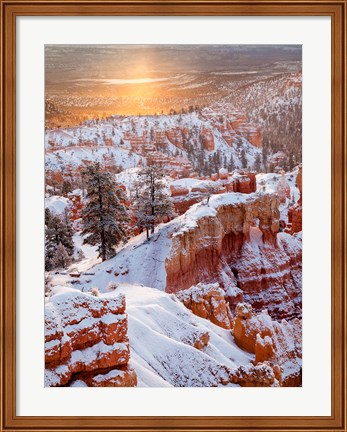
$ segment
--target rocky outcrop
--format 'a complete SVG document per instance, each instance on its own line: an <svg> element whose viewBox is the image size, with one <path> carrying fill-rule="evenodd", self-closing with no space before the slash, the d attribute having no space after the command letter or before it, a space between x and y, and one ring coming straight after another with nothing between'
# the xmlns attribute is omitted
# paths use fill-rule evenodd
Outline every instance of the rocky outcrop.
<svg viewBox="0 0 347 432"><path fill-rule="evenodd" d="M206 275L216 276L216 271L221 270L221 262L236 260L246 242L250 240L250 229L255 220L259 218L259 229L261 230L263 243L275 246L277 242L277 234L279 227L278 197L268 194L255 194L249 195L229 193L212 197L209 206L196 207L189 210L182 221L182 228L172 235L172 244L170 253L166 261L167 283L167 291L172 292L187 288L198 283Z"/></svg>
<svg viewBox="0 0 347 432"><path fill-rule="evenodd" d="M189 189L188 188L178 184L177 185L173 184L174 185L170 185L170 191L171 197L182 196L184 196L188 194L189 193Z"/></svg>
<svg viewBox="0 0 347 432"><path fill-rule="evenodd" d="M262 145L262 135L261 130L259 127L255 127L247 123L242 123L235 127L234 128L234 129L237 133L245 138L254 146L260 148Z"/></svg>
<svg viewBox="0 0 347 432"><path fill-rule="evenodd" d="M220 327L227 329L231 329L232 323L232 318L229 306L226 301L224 291L220 288L218 283L213 284L206 284L208 285L200 284L194 286L187 290L181 291L176 294L180 301L196 315L209 320Z"/></svg>
<svg viewBox="0 0 347 432"><path fill-rule="evenodd" d="M288 218L289 232L293 233L297 233L302 231L302 167L300 164L298 171L296 179L296 185L298 188L300 193L300 197L297 203L293 206L289 208L288 213Z"/></svg>
<svg viewBox="0 0 347 432"><path fill-rule="evenodd" d="M302 204L302 165L299 165L298 170L297 176L296 179L296 185L298 188L300 193L300 197L298 201L299 204Z"/></svg>
<svg viewBox="0 0 347 432"><path fill-rule="evenodd" d="M230 190L235 192L244 193L248 194L256 191L256 174L251 172L247 172L240 170L236 170L231 177L230 182L232 186Z"/></svg>
<svg viewBox="0 0 347 432"><path fill-rule="evenodd" d="M280 203L286 203L286 200L291 198L291 192L290 187L285 177L285 174L282 170L281 176L278 182L277 187L277 195L278 193L280 199Z"/></svg>
<svg viewBox="0 0 347 432"><path fill-rule="evenodd" d="M121 295L107 298L101 298L69 288L62 288L49 299L45 306L45 386L67 386L76 380L84 381L87 385L108 386L119 386L136 385L136 374L128 365L130 354L127 332L127 316L125 312L125 297Z"/></svg>
<svg viewBox="0 0 347 432"><path fill-rule="evenodd" d="M297 233L301 231L302 231L302 205L296 204L288 209L288 231L291 233Z"/></svg>
<svg viewBox="0 0 347 432"><path fill-rule="evenodd" d="M273 366L267 362L255 364L251 363L247 365L243 365L238 368L234 372L232 381L242 387L276 387L280 386L280 382L281 376L278 366Z"/></svg>
<svg viewBox="0 0 347 432"><path fill-rule="evenodd" d="M206 194L202 193L188 193L184 195L172 195L174 207L176 214L181 215L185 213L189 208L195 204L202 202L206 198ZM170 188L172 191L171 187Z"/></svg>
<svg viewBox="0 0 347 432"><path fill-rule="evenodd" d="M207 151L213 151L215 147L214 138L214 136L212 130L208 128L202 127L201 131L201 135L202 143L204 147Z"/></svg>
<svg viewBox="0 0 347 432"><path fill-rule="evenodd" d="M302 261L302 244L300 241L288 234L280 233L276 235L276 245L266 244L263 243L261 233L258 228L252 227L250 231L250 241L245 242L237 258L231 265L233 271L236 276L237 286L242 290L245 301L250 302L255 309L260 311L264 308L267 308L271 316L276 319L284 318L289 319L301 316L301 293Z"/></svg>
<svg viewBox="0 0 347 432"><path fill-rule="evenodd" d="M258 314L254 313L250 304L244 303L239 303L235 310L235 318L233 322L233 333L236 344L247 351L255 354L255 364L262 364L265 362L278 370L277 379L282 386L297 386L301 385L301 343L302 338L301 321L295 318L291 323L284 320L280 322L272 320L267 311L265 310Z"/></svg>
<svg viewBox="0 0 347 432"><path fill-rule="evenodd" d="M85 375L81 374L79 377L79 380L83 381L90 387L133 387L137 386L137 378L136 374L134 370L127 367L120 366L119 368L115 369L111 369L109 372L100 374Z"/></svg>
<svg viewBox="0 0 347 432"><path fill-rule="evenodd" d="M183 219L182 227L172 234L170 251L165 262L166 276L166 292L175 292L190 288L200 282L207 283L218 281L226 292L238 289L242 291L245 300L258 310L266 307L273 318L293 318L301 314L301 242L288 234L279 233L279 198L275 194L225 194L211 197L210 206L204 205L190 209L185 215L186 224Z"/></svg>
<svg viewBox="0 0 347 432"><path fill-rule="evenodd" d="M212 174L210 180L193 179L189 179L190 187L184 185L184 179L172 182L170 186L170 192L176 213L180 215L184 213L193 205L206 199L206 194L219 194L227 192L236 192L248 194L252 193L256 191L256 178L255 173L236 170L232 173L228 173L227 169L220 169L218 173Z"/></svg>

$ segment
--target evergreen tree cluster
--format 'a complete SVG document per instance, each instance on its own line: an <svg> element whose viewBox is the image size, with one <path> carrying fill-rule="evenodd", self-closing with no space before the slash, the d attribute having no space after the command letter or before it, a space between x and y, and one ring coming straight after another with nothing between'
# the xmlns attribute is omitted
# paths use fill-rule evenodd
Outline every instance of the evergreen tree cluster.
<svg viewBox="0 0 347 432"><path fill-rule="evenodd" d="M73 232L72 227L66 212L63 217L53 214L49 209L45 209L45 267L46 271L52 270L58 268L64 268L70 265L73 259L74 246L73 241Z"/></svg>

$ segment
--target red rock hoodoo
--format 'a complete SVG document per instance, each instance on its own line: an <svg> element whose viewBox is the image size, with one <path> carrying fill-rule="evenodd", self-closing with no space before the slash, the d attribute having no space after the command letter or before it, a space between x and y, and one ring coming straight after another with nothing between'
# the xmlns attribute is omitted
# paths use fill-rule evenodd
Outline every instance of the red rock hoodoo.
<svg viewBox="0 0 347 432"><path fill-rule="evenodd" d="M265 310L257 314L253 313L251 305L246 303L239 303L236 308L235 313L235 318L233 322L233 334L237 345L249 352L255 353L255 364L261 364L265 362L272 366L277 368L280 372L280 377L277 378L282 386L299 386L301 383L301 335L302 337L301 320L295 319L290 323L285 320L279 322L272 320L267 311Z"/></svg>
<svg viewBox="0 0 347 432"><path fill-rule="evenodd" d="M220 288L218 283L213 284L206 284L208 285L199 284L190 288L190 289L181 291L175 294L182 301L184 305L192 311L196 315L203 318L208 319L215 324L226 329L230 329L232 325L232 318L229 306L226 301L224 291Z"/></svg>
<svg viewBox="0 0 347 432"><path fill-rule="evenodd" d="M135 371L128 366L130 354L127 332L127 316L125 312L125 298L122 294L115 297L101 298L69 288L64 288L59 291L48 300L45 305L45 386L68 386L75 381L82 381L89 386L136 386L137 380Z"/></svg>

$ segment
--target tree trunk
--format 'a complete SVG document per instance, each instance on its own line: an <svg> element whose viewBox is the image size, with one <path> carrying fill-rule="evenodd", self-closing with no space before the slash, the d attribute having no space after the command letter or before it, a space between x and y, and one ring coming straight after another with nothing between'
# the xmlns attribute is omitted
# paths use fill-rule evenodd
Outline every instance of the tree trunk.
<svg viewBox="0 0 347 432"><path fill-rule="evenodd" d="M103 223L102 211L103 207L102 200L102 195L100 183L100 179L97 180L99 180L98 185L99 200L100 210L100 219L101 231L100 235L101 239L101 255L102 261L105 261L106 259L106 254L105 239L105 235Z"/></svg>

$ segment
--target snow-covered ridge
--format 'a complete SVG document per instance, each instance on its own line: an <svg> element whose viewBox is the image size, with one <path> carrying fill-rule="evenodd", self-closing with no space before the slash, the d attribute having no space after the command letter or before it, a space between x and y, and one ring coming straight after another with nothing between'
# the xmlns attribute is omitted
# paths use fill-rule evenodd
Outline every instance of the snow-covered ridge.
<svg viewBox="0 0 347 432"><path fill-rule="evenodd" d="M191 163L194 169L204 169L198 157L199 152L203 155L204 163L209 164L211 157L218 157L221 165L232 161L233 166L240 168L245 164L252 167L261 151L248 141L250 134L254 134L256 128L245 123L238 132L232 131L233 139L227 131L227 136L220 131L221 127L218 119L221 114L217 111L212 114L207 108L200 114L195 112L177 115L139 116L122 117L116 116L103 120L89 121L82 125L68 128L47 130L45 135L46 165L51 169L57 169L62 165L79 166L83 161L94 160L107 161L125 169L136 167L140 163L144 163L147 157L163 158L167 157L171 158L174 165ZM230 121L235 120L235 115L240 115L233 107L232 111L225 114ZM170 166L170 162L166 160L166 167Z"/></svg>
<svg viewBox="0 0 347 432"><path fill-rule="evenodd" d="M137 372L139 387L200 386L217 386L228 382L230 372L242 364L246 364L254 357L237 347L230 332L194 315L174 296L148 287L129 285L125 284L118 287L116 292L125 295L126 299L129 327L128 333L130 342L131 358L130 363ZM203 337L208 341L203 349L195 349L193 345ZM104 297L110 297L115 293L108 293Z"/></svg>
<svg viewBox="0 0 347 432"><path fill-rule="evenodd" d="M185 214L174 219L166 224L161 224L157 227L155 232L150 241L146 241L146 234L143 233L131 239L117 254L114 258L97 265L87 271L93 275L81 275L75 286L87 291L96 285L101 292L105 292L109 282L115 279L115 271L117 274L116 280L120 283L142 284L163 290L166 288L166 271L165 262L170 253L172 246L172 238L188 230L196 228L200 219L208 217L213 218L217 215L217 209L221 206L237 206L254 201L267 194L261 193L247 194L233 193L224 193L226 194L212 196L208 206L200 203L192 206Z"/></svg>

